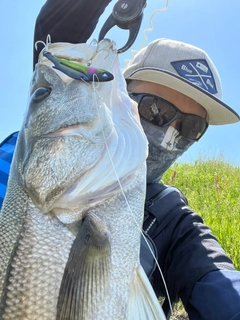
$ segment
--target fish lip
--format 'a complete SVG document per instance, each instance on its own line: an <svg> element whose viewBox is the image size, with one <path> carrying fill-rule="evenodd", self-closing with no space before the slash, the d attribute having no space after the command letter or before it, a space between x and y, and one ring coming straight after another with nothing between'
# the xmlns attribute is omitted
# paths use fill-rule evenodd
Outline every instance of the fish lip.
<svg viewBox="0 0 240 320"><path fill-rule="evenodd" d="M68 132L66 131L70 131L75 128L79 129L78 128L83 125L80 123L74 123L76 124L68 125L64 125L52 130L52 131L49 132L42 135L42 137L55 137L67 135L79 135L80 137L80 134L76 132Z"/></svg>

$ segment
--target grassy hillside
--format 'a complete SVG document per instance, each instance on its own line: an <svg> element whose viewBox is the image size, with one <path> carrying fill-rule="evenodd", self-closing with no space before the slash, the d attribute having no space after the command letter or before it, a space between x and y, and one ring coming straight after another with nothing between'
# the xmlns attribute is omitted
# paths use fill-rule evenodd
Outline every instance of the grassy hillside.
<svg viewBox="0 0 240 320"><path fill-rule="evenodd" d="M202 216L204 221L211 229L225 250L233 261L236 268L240 270L240 185L240 167L233 166L221 158L205 160L200 158L192 164L180 163L174 165L164 174L162 181L166 184L174 185L180 189L186 196L189 202L189 206Z"/></svg>

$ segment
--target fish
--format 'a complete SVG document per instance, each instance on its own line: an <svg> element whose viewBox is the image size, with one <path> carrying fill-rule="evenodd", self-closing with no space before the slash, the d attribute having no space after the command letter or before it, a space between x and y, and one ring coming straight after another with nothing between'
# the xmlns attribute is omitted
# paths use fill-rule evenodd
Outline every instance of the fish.
<svg viewBox="0 0 240 320"><path fill-rule="evenodd" d="M122 320L165 319L161 306L140 263L139 255L146 186L146 159L148 151L148 143L140 123L136 103L128 97L115 43L107 38L99 42L87 44L49 43L40 53L30 85L28 102L11 167L8 185L0 216L0 319L30 320L107 320L111 319ZM66 59L87 67L92 66L97 69L105 70L113 75L111 81L98 81L97 77L87 82L82 79L73 79L61 71L54 68L54 64L46 55L46 51L58 59Z"/></svg>

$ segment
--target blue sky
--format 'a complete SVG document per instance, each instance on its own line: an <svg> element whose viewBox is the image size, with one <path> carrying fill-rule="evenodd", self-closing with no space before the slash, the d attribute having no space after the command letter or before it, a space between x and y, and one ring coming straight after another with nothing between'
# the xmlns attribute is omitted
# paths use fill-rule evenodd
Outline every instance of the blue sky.
<svg viewBox="0 0 240 320"><path fill-rule="evenodd" d="M168 9L155 15L152 20L153 30L147 33L148 40L146 44L158 38L169 38L193 44L205 50L213 60L220 74L223 88L223 101L240 114L240 103L239 99L240 87L240 23L239 19L240 5L240 0L183 0L169 0ZM46 2L43 0L15 0L3 2L0 14L1 42L0 58L1 80L0 86L1 106L0 141L11 133L20 129L27 103L29 85L32 73L32 46L34 25L36 17L41 7ZM240 145L239 141L240 129L240 123L230 125L218 126L211 126L201 140L193 145L180 159L184 161L194 161L199 155L203 158L208 157L212 158L222 153L229 162L240 165ZM121 65L125 67L124 59L131 59L132 50L138 50L144 40L143 30L149 28L149 21L154 11L163 8L166 0L148 0L146 9L144 11L144 19L137 40L128 52L120 55ZM125 43L128 37L128 31L115 28L106 35L116 41L119 47ZM111 12L112 8L116 1L112 2L102 16L92 38L97 37L100 29Z"/></svg>

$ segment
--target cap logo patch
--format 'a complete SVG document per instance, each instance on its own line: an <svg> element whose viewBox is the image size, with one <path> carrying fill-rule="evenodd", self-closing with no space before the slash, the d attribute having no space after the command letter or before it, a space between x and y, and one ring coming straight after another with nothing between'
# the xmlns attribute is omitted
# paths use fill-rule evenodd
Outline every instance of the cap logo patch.
<svg viewBox="0 0 240 320"><path fill-rule="evenodd" d="M218 92L217 91L214 79L211 71L206 60L204 59L197 59L195 60L184 60L171 62L172 65L181 77L195 85L207 91L212 94L216 94Z"/></svg>

